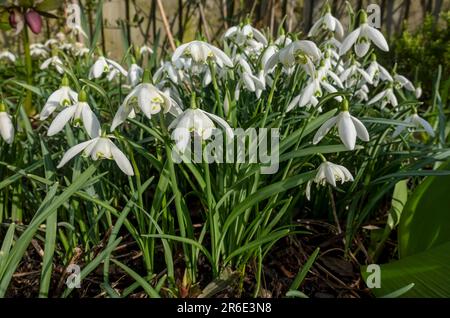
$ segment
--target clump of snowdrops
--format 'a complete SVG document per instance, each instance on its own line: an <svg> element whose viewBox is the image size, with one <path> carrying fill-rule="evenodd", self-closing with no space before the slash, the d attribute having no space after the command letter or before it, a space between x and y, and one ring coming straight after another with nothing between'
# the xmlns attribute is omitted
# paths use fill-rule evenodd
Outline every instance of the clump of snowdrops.
<svg viewBox="0 0 450 318"><path fill-rule="evenodd" d="M244 22L229 29L213 44L200 39L182 44L170 55L159 57L155 46L131 46L121 61L115 61L96 48L89 48L62 34L46 42L31 44L36 85L27 85L11 70L21 68L21 62L11 51L0 54L5 72L2 80L0 114L1 149L0 156L0 223L9 225L4 253L0 257L0 296L5 294L15 270L32 239L39 241L45 250L40 285L40 296L46 296L55 290L51 285L52 268L80 264L82 280L99 266L103 267L103 289L111 296L118 296L110 281L110 268L113 263L136 281L119 296L126 296L141 287L151 297L180 295L180 290L195 292L202 271L210 270L210 279L239 276L241 280L249 269L256 275L254 295L259 295L262 282L262 268L265 257L280 239L295 235L302 237L309 234L296 220L300 218L321 218L335 225L336 234L343 233L348 248L352 250L354 237L400 179L425 173L422 169L441 159L435 131L441 127L435 111L420 102L420 88L396 71L393 65L379 65L377 54L390 51L383 34L368 23L366 13L359 11L357 22L346 30L326 7L306 38L280 30L278 37L272 37ZM261 173L265 163L248 160L252 141L247 139L243 162L215 163L175 160L173 150L181 157L188 155L196 139L204 150L211 143L215 132L222 132L227 140L234 140L237 127L245 131L266 128L279 130L278 170L270 174ZM132 268L124 258L116 258L118 246L124 242L137 247L141 268ZM21 108L23 90L33 91L36 115L30 118ZM67 286L60 295L67 296L74 290Z"/></svg>

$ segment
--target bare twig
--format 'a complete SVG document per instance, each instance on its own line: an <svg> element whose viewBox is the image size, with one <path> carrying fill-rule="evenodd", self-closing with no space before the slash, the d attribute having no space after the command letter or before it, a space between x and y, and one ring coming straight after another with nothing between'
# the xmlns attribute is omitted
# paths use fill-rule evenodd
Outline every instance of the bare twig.
<svg viewBox="0 0 450 318"><path fill-rule="evenodd" d="M200 15L202 22L204 26L204 30L206 38L207 38L208 42L211 42L211 38L209 30L209 26L205 17L202 1L199 1L198 4Z"/></svg>
<svg viewBox="0 0 450 318"><path fill-rule="evenodd" d="M340 225L339 220L337 213L336 207L332 190L330 186L327 188L329 188L330 202L331 200L332 209L334 220L336 224L338 232L338 234L340 234L342 233L342 229Z"/></svg>
<svg viewBox="0 0 450 318"><path fill-rule="evenodd" d="M170 44L172 50L175 51L176 47L170 28L165 11L162 3L161 0L156 0L157 2L158 8L160 12L162 18L165 31Z"/></svg>

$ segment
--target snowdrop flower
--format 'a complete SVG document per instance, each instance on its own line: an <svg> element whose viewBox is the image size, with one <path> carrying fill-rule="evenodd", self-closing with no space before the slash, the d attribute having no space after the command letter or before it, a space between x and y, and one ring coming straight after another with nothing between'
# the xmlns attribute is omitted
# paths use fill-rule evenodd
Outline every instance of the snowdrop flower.
<svg viewBox="0 0 450 318"><path fill-rule="evenodd" d="M325 77L321 76L322 77L316 77L310 80L310 81L304 89L301 94L295 97L288 106L286 111L288 112L296 106L303 107L309 105L316 106L318 103L318 97L322 97L322 86L328 93L333 93L337 92L336 88L328 82ZM338 96L334 98L339 102L342 102L342 97Z"/></svg>
<svg viewBox="0 0 450 318"><path fill-rule="evenodd" d="M30 44L30 55L33 57L47 57L49 53L48 50L43 44L40 43Z"/></svg>
<svg viewBox="0 0 450 318"><path fill-rule="evenodd" d="M367 14L363 11L360 20L360 26L349 34L342 43L340 50L340 55L343 55L354 45L355 52L358 57L362 57L366 55L369 50L370 46L370 41L374 43L378 47L382 50L387 52L389 49L388 45L382 33L378 30L367 23Z"/></svg>
<svg viewBox="0 0 450 318"><path fill-rule="evenodd" d="M194 62L200 64L206 64L210 59L214 61L221 67L225 65L231 68L234 66L230 58L222 51L216 47L208 43L200 41L193 41L188 43L183 44L176 49L172 56L172 62L175 63L182 57L191 57Z"/></svg>
<svg viewBox="0 0 450 318"><path fill-rule="evenodd" d="M167 76L173 83L178 84L179 78L179 72L177 71L172 63L168 61L164 62L161 62L161 65L154 74L153 77L153 82L159 82L163 80L164 76Z"/></svg>
<svg viewBox="0 0 450 318"><path fill-rule="evenodd" d="M345 147L349 150L354 150L356 142L357 137L365 142L369 141L369 135L367 130L363 124L355 117L351 115L348 110L348 102L345 98L342 104L342 110L337 116L333 117L325 122L319 129L316 133L313 139L313 144L318 144L326 134L335 126L338 128L339 136Z"/></svg>
<svg viewBox="0 0 450 318"><path fill-rule="evenodd" d="M354 180L352 175L346 167L332 163L328 161L324 161L319 167L316 175L313 180L308 181L306 189L306 196L309 201L310 199L310 191L312 182L322 186L327 183L336 188L336 181L341 181L341 185L345 182L352 181Z"/></svg>
<svg viewBox="0 0 450 318"><path fill-rule="evenodd" d="M74 54L76 56L82 56L87 55L90 51L89 49L85 47L83 43L79 42L76 42L73 48Z"/></svg>
<svg viewBox="0 0 450 318"><path fill-rule="evenodd" d="M417 99L421 99L420 98L422 95L422 89L420 85L420 82L419 85L416 86L415 92L415 96Z"/></svg>
<svg viewBox="0 0 450 318"><path fill-rule="evenodd" d="M136 86L125 98L114 117L111 127L111 132L119 125L125 121L128 117L133 118L137 112L142 111L147 118L151 119L152 115L159 113L162 109L165 113L169 111L172 105L171 98L151 84L147 82L147 78L149 75L147 70L145 70L144 77L144 82Z"/></svg>
<svg viewBox="0 0 450 318"><path fill-rule="evenodd" d="M377 63L375 54L372 54L372 60L369 66L366 71L372 81L372 82L374 86L378 86L379 80L392 82L393 80L392 76L389 73L384 67Z"/></svg>
<svg viewBox="0 0 450 318"><path fill-rule="evenodd" d="M110 59L105 58L104 56L99 56L98 58L91 68L89 74L89 79L93 78L97 79L101 77L104 72L108 73L112 72L115 76L119 71L123 76L127 77L128 74L126 70L118 63ZM113 79L110 76L109 80Z"/></svg>
<svg viewBox="0 0 450 318"><path fill-rule="evenodd" d="M245 44L250 40L254 39L265 46L267 44L267 40L263 34L258 30L254 28L249 24L241 26L234 26L230 28L225 32L224 37L226 39L231 39L236 45L241 46Z"/></svg>
<svg viewBox="0 0 450 318"><path fill-rule="evenodd" d="M71 106L66 106L55 118L51 124L48 130L47 135L52 136L60 132L69 121L73 121L75 127L79 126L79 123L82 122L84 127L91 138L93 138L99 135L100 128L100 124L96 116L91 109L87 101L87 96L83 89L78 95L78 102Z"/></svg>
<svg viewBox="0 0 450 318"><path fill-rule="evenodd" d="M392 86L389 86L389 87L376 95L368 102L368 105L371 105L381 100L382 101L381 105L381 109L383 109L387 104L391 104L395 108L398 104L398 102L394 92Z"/></svg>
<svg viewBox="0 0 450 318"><path fill-rule="evenodd" d="M53 56L47 59L41 64L40 69L42 70L47 69L50 65L54 66L58 73L63 74L64 74L63 63L61 59L56 55Z"/></svg>
<svg viewBox="0 0 450 318"><path fill-rule="evenodd" d="M139 66L137 64L133 63L130 67L127 78L129 84L133 87L137 85L141 80L142 75L143 73L143 69Z"/></svg>
<svg viewBox="0 0 450 318"><path fill-rule="evenodd" d="M255 92L257 97L259 98L262 92L265 88L265 83L263 73L258 76L253 75L253 73L249 63L239 54L235 58L235 63L238 67L238 70L241 77L241 81L238 85L240 88L241 82L247 90L251 92ZM239 99L239 96L236 96L236 99ZM236 90L239 91L239 89Z"/></svg>
<svg viewBox="0 0 450 318"><path fill-rule="evenodd" d="M90 140L86 141L74 146L67 151L58 165L57 168L61 168L63 166L74 157L83 151L84 156L89 156L95 161L99 159L105 159L114 160L118 166L126 175L133 176L134 174L133 169L127 157L123 153L111 140L115 136L104 135L100 135L95 136Z"/></svg>
<svg viewBox="0 0 450 318"><path fill-rule="evenodd" d="M88 35L86 33L83 29L81 25L82 24L77 23L73 23L71 24L67 24L70 30L70 33L75 35L79 35L79 34L83 36L84 38L88 39Z"/></svg>
<svg viewBox="0 0 450 318"><path fill-rule="evenodd" d="M60 45L59 44L59 49L63 51L70 52L73 50L73 44L71 43L64 43Z"/></svg>
<svg viewBox="0 0 450 318"><path fill-rule="evenodd" d="M176 144L176 148L182 153L186 152L190 139L191 133L194 133L194 136L203 140L208 140L212 135L213 131L216 127L214 123L215 122L224 129L228 138L233 138L234 134L231 128L225 120L220 117L195 107L195 102L193 102L194 106L186 110L181 114L175 118L169 126L168 129L173 131L171 135ZM195 96L191 99L195 100Z"/></svg>
<svg viewBox="0 0 450 318"><path fill-rule="evenodd" d="M69 82L66 76L62 80L61 87L50 95L45 104L39 116L40 120L44 120L50 116L59 106L66 106L70 105L74 103L78 100L78 94L69 87Z"/></svg>
<svg viewBox="0 0 450 318"><path fill-rule="evenodd" d="M275 54L270 58L265 66L265 73L267 73L280 62L286 70L294 67L296 63L300 64L308 74L312 76L315 70L313 62L314 61L319 59L321 54L315 43L311 41L305 40L299 40L291 43L285 47Z"/></svg>
<svg viewBox="0 0 450 318"><path fill-rule="evenodd" d="M355 92L355 96L357 96L358 97L360 102L363 101L367 101L369 97L368 96L369 90L368 86L364 84Z"/></svg>
<svg viewBox="0 0 450 318"><path fill-rule="evenodd" d="M407 117L404 121L405 124L412 124L417 128L423 128L431 137L435 137L435 133L431 125L424 119L419 116L415 111L412 115ZM392 136L394 138L395 138L401 134L406 127L406 125L399 125L395 130Z"/></svg>
<svg viewBox="0 0 450 318"><path fill-rule="evenodd" d="M59 42L59 40L57 39L51 38L45 42L44 45L46 47L50 49L51 49L52 46L58 44Z"/></svg>
<svg viewBox="0 0 450 318"><path fill-rule="evenodd" d="M345 68L340 75L340 78L341 82L346 82L346 86L349 87L355 86L358 82L360 77L362 77L367 84L372 84L372 80L369 74L363 69L361 67L360 63L355 60L352 58L350 63L352 64L350 66Z"/></svg>
<svg viewBox="0 0 450 318"><path fill-rule="evenodd" d="M0 60L4 59L8 60L13 63L16 61L16 56L12 53L6 50L0 53Z"/></svg>
<svg viewBox="0 0 450 318"><path fill-rule="evenodd" d="M398 88L403 88L403 87L412 92L415 92L415 88L411 81L409 81L406 77L401 75L395 74L393 80L394 78L394 85Z"/></svg>
<svg viewBox="0 0 450 318"><path fill-rule="evenodd" d="M339 38L343 38L344 32L342 25L339 20L332 16L330 8L328 4L327 6L325 15L318 19L314 25L313 25L308 34L308 37L317 36L322 29L324 29L333 32L337 32L336 33Z"/></svg>
<svg viewBox="0 0 450 318"><path fill-rule="evenodd" d="M274 44L280 47L283 47L289 45L291 42L292 44L292 39L285 35L286 34L281 34L274 42Z"/></svg>
<svg viewBox="0 0 450 318"><path fill-rule="evenodd" d="M0 102L0 134L6 143L10 144L13 142L14 136L14 132L15 132L11 117L6 111L7 110L6 105L2 102Z"/></svg>
<svg viewBox="0 0 450 318"><path fill-rule="evenodd" d="M153 54L153 49L146 45L142 45L144 46L141 46L139 52L141 55L146 54L150 55Z"/></svg>

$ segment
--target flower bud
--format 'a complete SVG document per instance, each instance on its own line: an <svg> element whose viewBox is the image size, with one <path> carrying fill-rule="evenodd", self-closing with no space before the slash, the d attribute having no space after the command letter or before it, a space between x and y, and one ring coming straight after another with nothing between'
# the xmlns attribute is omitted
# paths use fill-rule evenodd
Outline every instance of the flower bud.
<svg viewBox="0 0 450 318"><path fill-rule="evenodd" d="M41 16L37 12L33 10L30 10L25 14L25 18L27 23L31 30L34 34L38 34L41 32L42 26L42 20Z"/></svg>

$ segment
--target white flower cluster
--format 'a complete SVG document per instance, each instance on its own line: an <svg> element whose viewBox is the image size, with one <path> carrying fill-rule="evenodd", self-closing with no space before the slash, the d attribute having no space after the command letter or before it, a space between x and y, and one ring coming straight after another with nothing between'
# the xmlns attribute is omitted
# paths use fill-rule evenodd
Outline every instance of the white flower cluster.
<svg viewBox="0 0 450 318"><path fill-rule="evenodd" d="M273 40L268 40L264 34L247 23L232 27L223 36L224 50L203 41L196 40L179 46L169 60L163 61L152 77L137 64L132 62L127 71L118 63L100 54L90 69L89 78L96 79L106 74L109 81L120 75L127 77L130 90L115 114L110 129L114 130L129 118L134 118L139 112L149 119L162 112L171 114L172 123L168 126L177 147L182 152L187 148L191 133L204 140L208 140L217 123L229 135L233 134L227 119L231 105L239 101L242 91L250 92L258 100L264 92L269 93L277 86L277 91L283 93L284 86L276 81L281 78L293 88L293 98L286 104L285 113L300 109L317 113L321 112L320 101L329 94L342 106L338 114L325 122L317 131L311 143L317 144L335 127L344 146L349 150L355 150L357 137L367 143L370 139L369 133L361 120L351 114L352 105L357 103L383 110L390 104L394 112L399 105L396 91L406 89L413 96L420 97L420 91L407 79L394 71L390 72L377 62L375 50L389 51L389 47L381 32L369 25L364 11L360 16L359 26L344 37L344 28L327 8L323 16L314 24L308 35L308 40L300 40L292 36L283 34ZM91 139L72 148L65 154L60 166L82 151L94 160L101 158L114 159L122 170L129 175L133 175L133 170L127 158L100 129L100 123L89 105L85 92L77 94L69 88L67 80L63 80L62 87L51 95L40 115L41 119L45 119L58 108L62 109L49 126L48 135L55 135L69 122L76 126L82 123ZM195 104L184 108L179 93L184 92L195 92L211 85L225 101L215 101L224 108L218 110L219 116L198 108ZM324 159L313 182L319 184L328 183L336 187L336 181L344 182L353 180L351 173L344 167L329 162ZM422 127L433 137L433 127L412 109L412 114L394 131L393 138L397 137L405 128L411 126ZM61 74L61 60L55 54L44 62L41 69L53 64ZM145 46L140 50L151 54L152 50ZM229 94L230 82L234 86ZM286 89L285 96L291 96Z"/></svg>

